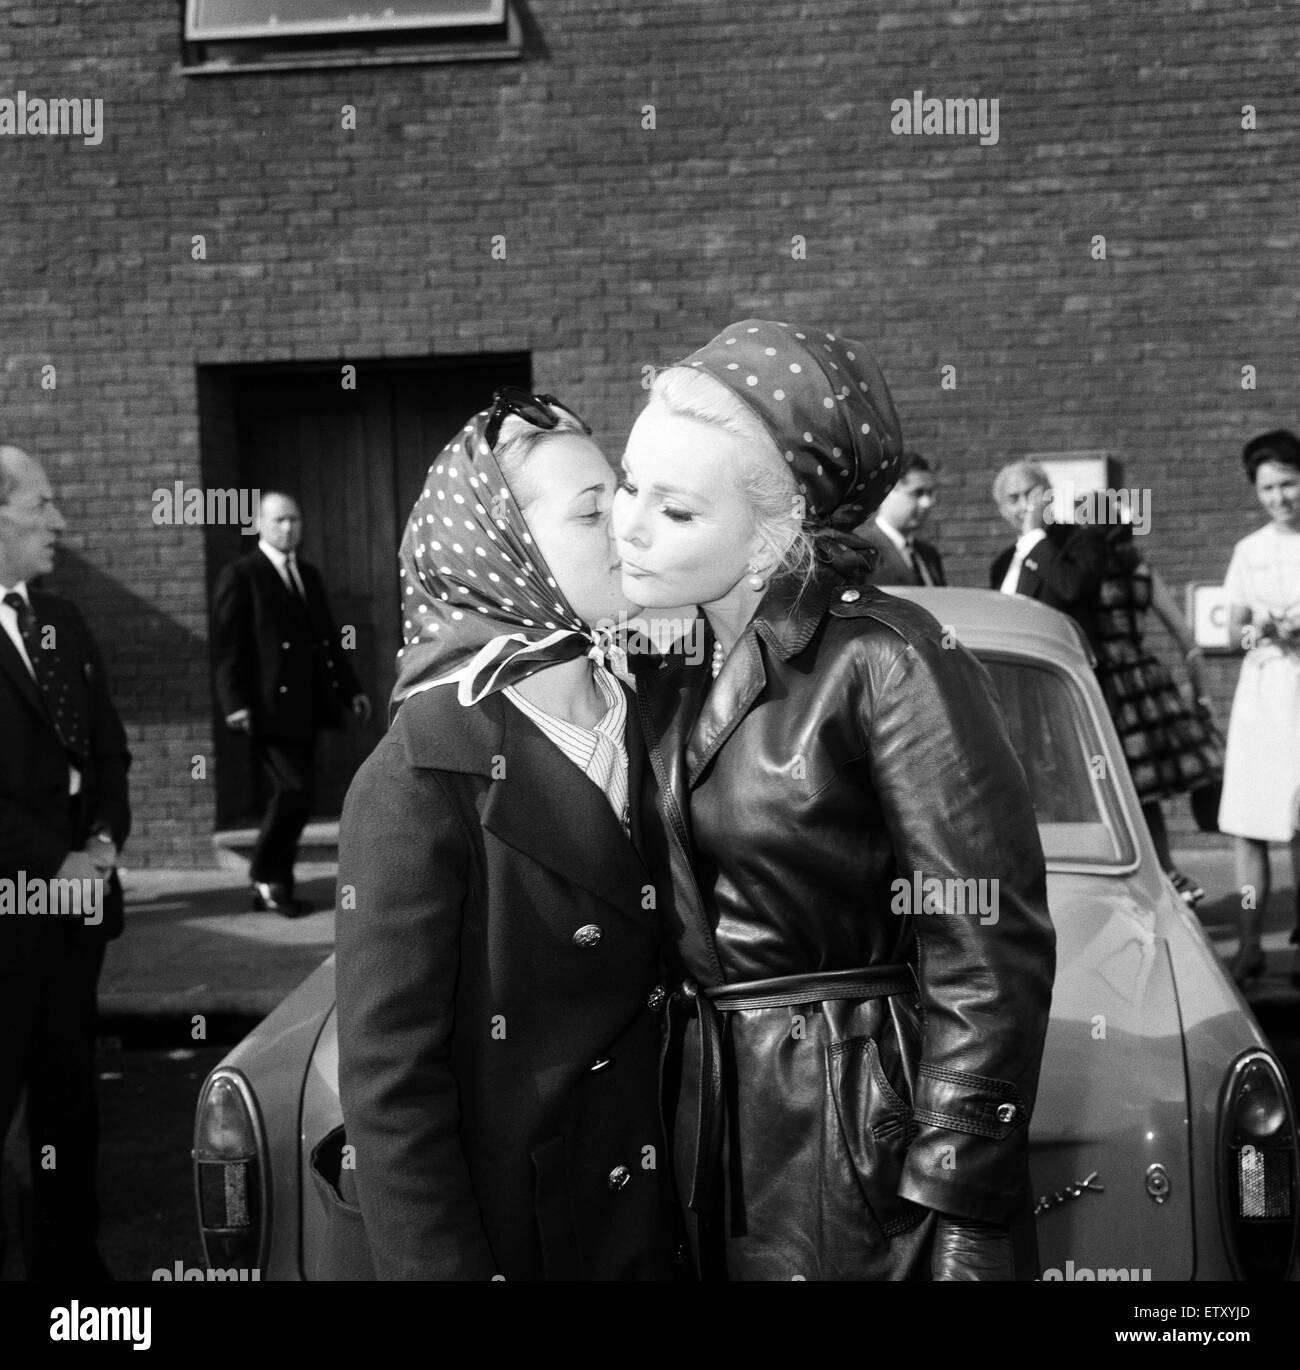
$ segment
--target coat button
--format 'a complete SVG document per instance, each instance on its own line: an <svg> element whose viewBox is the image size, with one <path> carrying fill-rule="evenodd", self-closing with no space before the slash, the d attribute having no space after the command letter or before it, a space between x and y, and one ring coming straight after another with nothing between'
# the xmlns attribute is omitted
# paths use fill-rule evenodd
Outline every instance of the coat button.
<svg viewBox="0 0 1300 1370"><path fill-rule="evenodd" d="M648 995L646 1003L648 1008L654 1012L659 1012L663 1008L667 998L667 992L664 986L656 985Z"/></svg>
<svg viewBox="0 0 1300 1370"><path fill-rule="evenodd" d="M291 647L291 643L288 641L284 641L282 644L282 650L289 650Z"/></svg>
<svg viewBox="0 0 1300 1370"><path fill-rule="evenodd" d="M598 925L588 924L582 926L573 933L573 942L580 947L594 947L600 942L602 935L602 930Z"/></svg>
<svg viewBox="0 0 1300 1370"><path fill-rule="evenodd" d="M589 1069L589 1073L601 1073L610 1067L613 1063L613 1058L602 1058L593 1063Z"/></svg>
<svg viewBox="0 0 1300 1370"><path fill-rule="evenodd" d="M629 1184L632 1177L630 1171L626 1166L618 1165L610 1173L608 1179L608 1185L611 1190L622 1190Z"/></svg>
<svg viewBox="0 0 1300 1370"><path fill-rule="evenodd" d="M1015 1104L1005 1103L998 1106L996 1113L998 1120L1004 1124L1013 1122L1016 1118L1018 1112Z"/></svg>
<svg viewBox="0 0 1300 1370"><path fill-rule="evenodd" d="M281 685L279 688L279 693L283 694L287 693L287 686Z"/></svg>
<svg viewBox="0 0 1300 1370"><path fill-rule="evenodd" d="M845 603L853 603L860 599L861 595L859 590L852 588L846 588L840 594L840 600Z"/></svg>

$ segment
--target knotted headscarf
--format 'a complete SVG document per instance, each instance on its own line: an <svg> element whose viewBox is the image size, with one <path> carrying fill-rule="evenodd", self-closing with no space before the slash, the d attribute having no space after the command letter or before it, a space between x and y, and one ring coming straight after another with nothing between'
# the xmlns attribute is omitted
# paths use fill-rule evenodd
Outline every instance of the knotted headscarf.
<svg viewBox="0 0 1300 1370"><path fill-rule="evenodd" d="M552 665L586 655L615 667L618 651L610 633L590 629L570 606L535 543L517 502L484 436L489 411L482 411L436 457L406 525L399 554L404 646L399 650L392 710L413 693L438 686L455 685L460 703L468 705Z"/></svg>
<svg viewBox="0 0 1300 1370"><path fill-rule="evenodd" d="M730 326L679 364L705 372L737 396L760 420L784 456L805 502L805 527L814 534L834 530L835 536L821 541L859 558L867 545L847 531L867 520L897 480L903 452L901 426L884 377L863 344L818 329L775 321L747 319Z"/></svg>

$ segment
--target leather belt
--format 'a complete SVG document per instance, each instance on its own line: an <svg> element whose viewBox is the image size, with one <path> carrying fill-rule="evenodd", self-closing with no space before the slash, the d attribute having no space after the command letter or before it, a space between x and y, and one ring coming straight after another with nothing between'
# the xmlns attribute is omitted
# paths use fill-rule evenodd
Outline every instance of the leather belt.
<svg viewBox="0 0 1300 1370"><path fill-rule="evenodd" d="M918 991L912 966L902 963L833 972L796 975L703 988L690 979L683 982L680 993L699 1022L700 1080L694 1162L688 1207L701 1218L711 1215L721 1168L724 1109L722 1050L723 1015L729 1012L780 1007L848 999L865 1000Z"/></svg>

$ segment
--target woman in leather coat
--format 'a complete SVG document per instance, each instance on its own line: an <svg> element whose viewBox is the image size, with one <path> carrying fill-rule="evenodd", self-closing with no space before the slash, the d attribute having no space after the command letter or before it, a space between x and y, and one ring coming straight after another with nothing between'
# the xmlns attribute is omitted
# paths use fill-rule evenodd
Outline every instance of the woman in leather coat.
<svg viewBox="0 0 1300 1370"><path fill-rule="evenodd" d="M794 325L746 319L660 377L630 437L613 517L628 598L653 609L696 602L708 627L704 653L637 656L639 718L650 744L666 838L659 865L673 876L659 897L684 983L673 999L668 1074L679 1190L695 1217L696 1256L704 1279L1002 1279L1034 1276L1026 1148L1055 969L1043 857L1026 783L984 669L927 611L867 586L868 551L852 534L891 486L903 446L886 383L860 344Z"/></svg>

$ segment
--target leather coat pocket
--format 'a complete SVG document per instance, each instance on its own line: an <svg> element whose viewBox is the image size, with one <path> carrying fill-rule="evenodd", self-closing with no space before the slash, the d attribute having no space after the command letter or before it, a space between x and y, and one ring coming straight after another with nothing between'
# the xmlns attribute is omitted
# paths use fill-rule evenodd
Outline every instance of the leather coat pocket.
<svg viewBox="0 0 1300 1370"><path fill-rule="evenodd" d="M879 1237L884 1240L915 1227L925 1216L927 1209L898 1195L908 1147L917 1130L911 1108L889 1081L882 1065L876 1041L871 1036L860 1036L833 1043L827 1049L829 1109L835 1115L826 1121L836 1126L846 1149L858 1187Z"/></svg>

